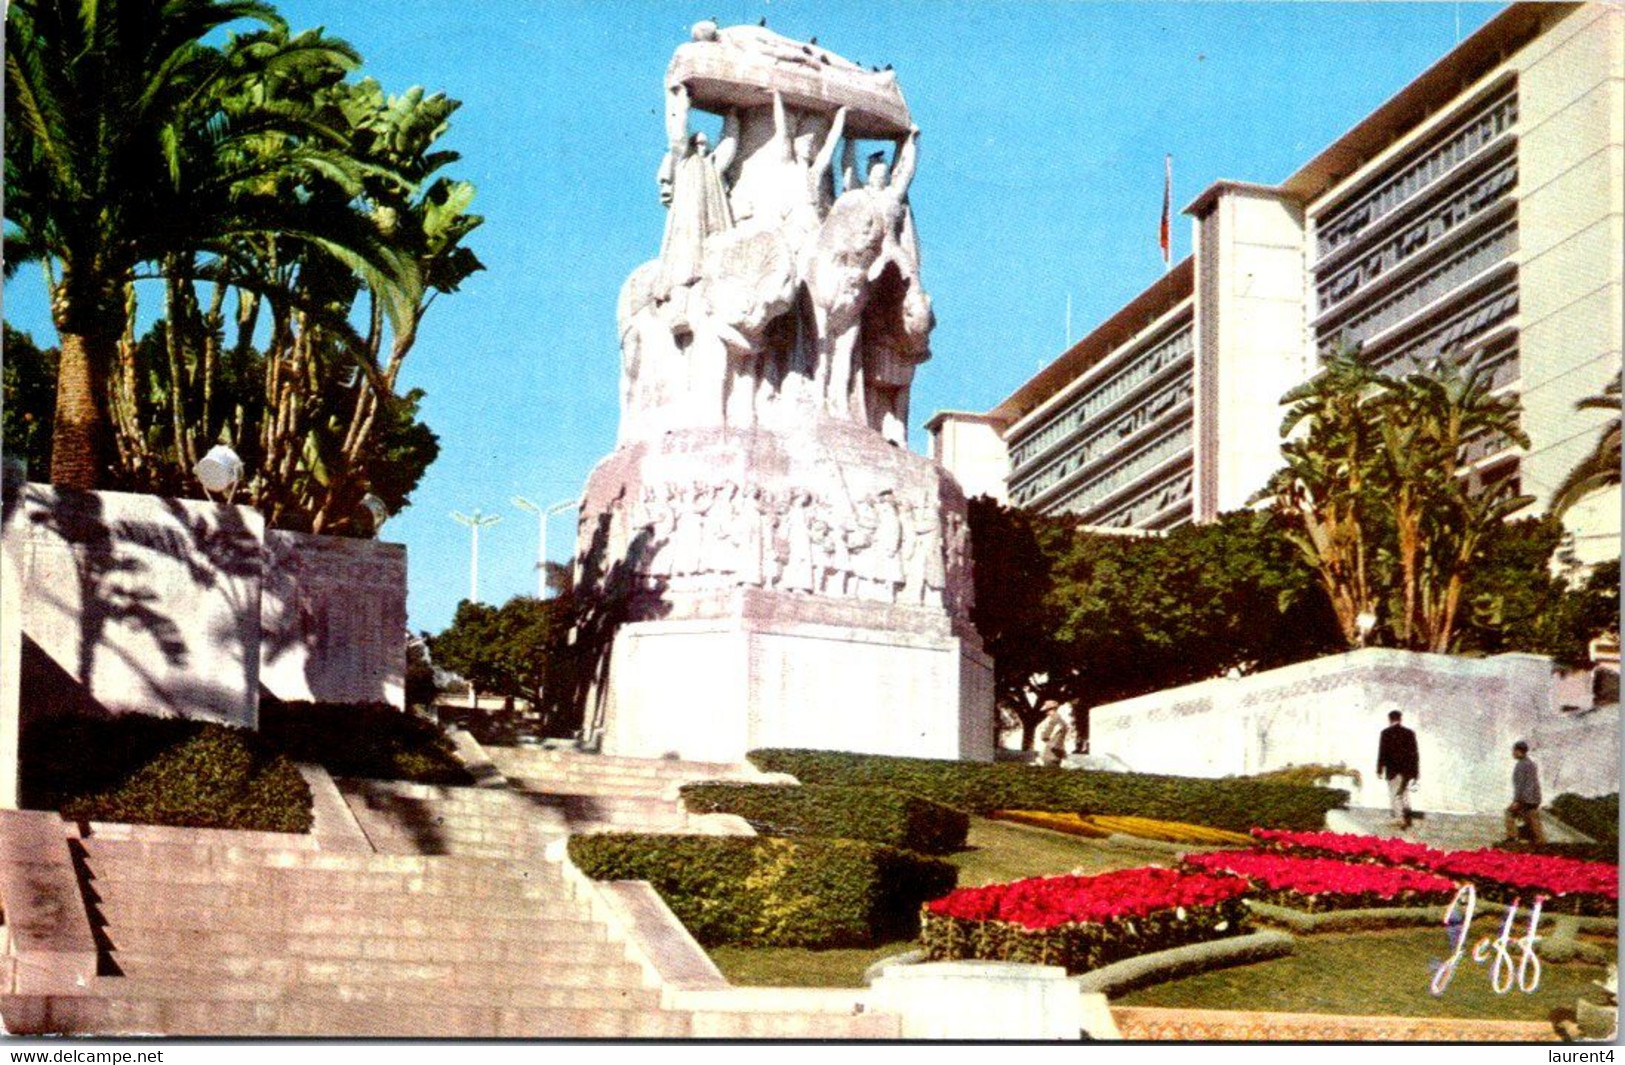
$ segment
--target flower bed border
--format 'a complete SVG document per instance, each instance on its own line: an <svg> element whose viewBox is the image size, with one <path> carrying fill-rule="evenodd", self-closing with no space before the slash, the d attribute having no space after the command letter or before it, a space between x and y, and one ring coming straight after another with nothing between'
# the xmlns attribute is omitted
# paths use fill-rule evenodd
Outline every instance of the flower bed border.
<svg viewBox="0 0 1625 1065"><path fill-rule="evenodd" d="M1072 981L1081 993L1098 993L1112 997L1150 985L1188 977L1211 971L1291 955L1295 950L1295 937L1285 932L1273 930L1262 930L1211 940L1207 940L1124 959L1072 977Z"/></svg>
<svg viewBox="0 0 1625 1065"><path fill-rule="evenodd" d="M1442 925L1445 903L1407 906L1334 909L1310 911L1254 898L1247 901L1248 908L1259 922L1285 927L1296 934L1309 935L1348 931Z"/></svg>
<svg viewBox="0 0 1625 1065"><path fill-rule="evenodd" d="M1182 918L1178 909L1159 910L1142 916L1103 922L1076 922L1045 929L1031 929L1012 922L991 919L979 920L922 912L920 940L929 961L966 960L1003 961L1059 965L1074 975L1089 972L1119 961L1171 949L1230 938L1250 930L1246 926L1247 910L1240 895L1211 906L1184 907ZM1159 944L1159 951L1143 950L1147 942Z"/></svg>

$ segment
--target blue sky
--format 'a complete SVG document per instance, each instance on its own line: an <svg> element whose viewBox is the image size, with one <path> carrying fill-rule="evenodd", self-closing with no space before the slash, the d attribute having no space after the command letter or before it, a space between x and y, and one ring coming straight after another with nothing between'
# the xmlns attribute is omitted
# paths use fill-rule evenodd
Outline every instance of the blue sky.
<svg viewBox="0 0 1625 1065"><path fill-rule="evenodd" d="M1075 338L1154 280L1163 267L1156 246L1165 153L1173 154L1175 211L1218 178L1278 183L1501 9L1499 5L1456 3L1263 4L719 0L687 4L486 0L283 0L278 6L294 27L324 26L361 50L367 72L395 93L417 83L465 101L446 143L465 157L447 173L475 182L486 223L469 241L488 268L432 309L402 380L428 392L423 418L441 435L442 455L385 536L409 545L411 626L439 631L468 589L468 534L448 513L479 508L505 517L481 536L481 598L496 602L535 589L536 520L509 503L516 492L546 505L572 497L615 441L618 368L614 301L627 273L657 252L663 223L654 177L664 149L660 91L666 61L697 18L755 24L819 43L866 65L893 64L922 135L920 168L910 194L939 325L913 393L912 444L927 447L920 425L937 409L988 409L1064 348L1067 294L1071 294ZM6 319L54 344L37 270L24 270L4 286ZM553 521L549 556L567 558L574 534L571 517ZM1175 217L1174 259L1189 253L1189 219Z"/></svg>

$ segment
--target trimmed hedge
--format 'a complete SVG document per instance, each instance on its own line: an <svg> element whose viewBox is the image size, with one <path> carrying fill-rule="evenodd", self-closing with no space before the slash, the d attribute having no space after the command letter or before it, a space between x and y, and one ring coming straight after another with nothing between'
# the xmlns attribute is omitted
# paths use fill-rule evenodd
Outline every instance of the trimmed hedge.
<svg viewBox="0 0 1625 1065"><path fill-rule="evenodd" d="M1510 842L1501 841L1494 844L1494 849L1518 853L1568 858L1583 861L1619 864L1618 843L1550 842L1543 844L1521 841Z"/></svg>
<svg viewBox="0 0 1625 1065"><path fill-rule="evenodd" d="M30 724L24 740L24 804L33 808L56 809L69 819L191 827L302 833L310 830L313 815L311 792L296 767L250 732L213 723L130 714L105 720L71 717Z"/></svg>
<svg viewBox="0 0 1625 1065"><path fill-rule="evenodd" d="M850 840L835 840L623 834L572 835L568 844L571 860L589 877L600 880L647 880L694 937L705 946L729 944L823 948L870 945L917 934L920 904L954 889L958 871L948 863L893 848Z"/></svg>
<svg viewBox="0 0 1625 1065"><path fill-rule="evenodd" d="M950 853L964 846L970 822L966 813L914 795L886 788L785 785L716 782L684 785L680 791L688 810L698 813L726 813L741 816L761 835L792 838L827 837L861 840L931 854Z"/></svg>
<svg viewBox="0 0 1625 1065"><path fill-rule="evenodd" d="M433 722L385 704L287 703L268 699L261 701L260 734L270 744L296 761L319 763L333 775L447 785L472 785L474 779L455 756L452 743Z"/></svg>
<svg viewBox="0 0 1625 1065"><path fill-rule="evenodd" d="M1257 782L1244 779L1210 779L920 759L807 750L767 749L748 753L749 761L766 771L791 773L805 784L890 787L980 815L1001 809L1036 810L1101 815L1131 815L1245 832L1256 826L1307 830L1322 829L1327 811L1347 805L1348 794L1345 790Z"/></svg>
<svg viewBox="0 0 1625 1065"><path fill-rule="evenodd" d="M1619 795L1617 792L1606 796L1589 798L1570 793L1561 794L1549 804L1550 811L1563 823L1617 852L1619 839Z"/></svg>

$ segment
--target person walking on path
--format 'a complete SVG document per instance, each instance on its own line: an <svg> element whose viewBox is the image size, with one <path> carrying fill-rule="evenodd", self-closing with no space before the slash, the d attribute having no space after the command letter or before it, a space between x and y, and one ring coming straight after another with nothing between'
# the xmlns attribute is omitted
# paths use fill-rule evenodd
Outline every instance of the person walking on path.
<svg viewBox="0 0 1625 1065"><path fill-rule="evenodd" d="M1397 708L1388 714L1390 725L1381 733L1376 775L1387 780L1390 800L1390 807L1395 826L1407 829L1411 827L1413 816L1410 804L1409 790L1419 778L1419 754L1415 732L1401 724L1403 714Z"/></svg>
<svg viewBox="0 0 1625 1065"><path fill-rule="evenodd" d="M1528 757L1528 744L1521 740L1513 745L1512 753L1515 761L1513 772L1513 800L1506 810L1505 823L1507 841L1516 841L1519 820L1528 825L1531 837L1536 844L1544 844L1546 840L1539 813L1542 799L1538 767L1534 761Z"/></svg>
<svg viewBox="0 0 1625 1065"><path fill-rule="evenodd" d="M1040 766L1059 767L1066 755L1066 746L1068 726L1058 703L1051 703L1046 715L1039 725L1037 736L1040 747Z"/></svg>

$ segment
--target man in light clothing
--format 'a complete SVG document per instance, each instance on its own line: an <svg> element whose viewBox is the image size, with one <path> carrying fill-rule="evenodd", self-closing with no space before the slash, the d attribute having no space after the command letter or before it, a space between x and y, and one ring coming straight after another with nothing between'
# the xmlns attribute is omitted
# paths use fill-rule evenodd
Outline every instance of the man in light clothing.
<svg viewBox="0 0 1625 1065"><path fill-rule="evenodd" d="M1387 778L1391 811L1396 828L1410 828L1413 818L1408 791L1419 777L1419 754L1415 733L1401 724L1403 714L1395 708L1388 715L1390 725L1381 733L1377 771L1378 778Z"/></svg>
<svg viewBox="0 0 1625 1065"><path fill-rule="evenodd" d="M1068 726L1058 703L1051 703L1046 715L1039 725L1037 732L1040 754L1039 764L1048 767L1059 767L1065 758Z"/></svg>
<svg viewBox="0 0 1625 1065"><path fill-rule="evenodd" d="M1528 745L1520 740L1514 746L1512 751L1515 762L1513 773L1513 801L1506 810L1505 824L1507 841L1516 841L1519 820L1524 821L1529 827L1531 837L1536 844L1544 844L1546 840L1543 830L1539 811L1542 801L1542 796L1537 765L1528 756Z"/></svg>

